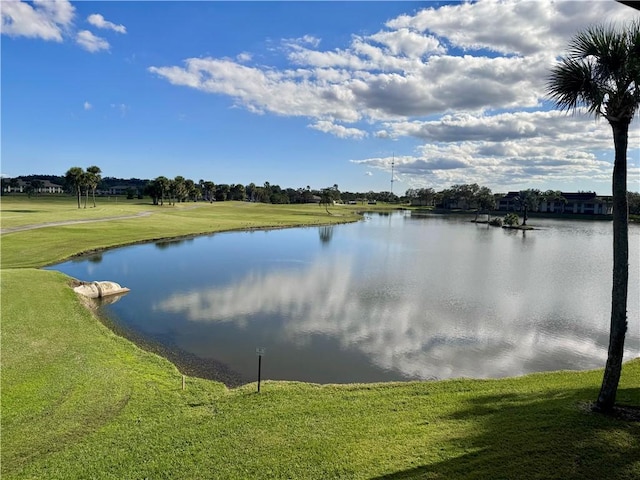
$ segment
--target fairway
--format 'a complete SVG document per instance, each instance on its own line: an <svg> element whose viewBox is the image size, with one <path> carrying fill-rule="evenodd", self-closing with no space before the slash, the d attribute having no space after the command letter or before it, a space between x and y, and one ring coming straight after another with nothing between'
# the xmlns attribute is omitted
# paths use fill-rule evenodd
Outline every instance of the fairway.
<svg viewBox="0 0 640 480"><path fill-rule="evenodd" d="M263 382L258 395L255 382L230 390L221 383L186 376L184 390L182 373L167 360L143 350L107 329L69 288L69 278L57 272L37 269L78 253L130 243L236 229L315 225L359 219L354 209L337 207L331 216L317 206L279 206L243 203L186 204L175 207L156 207L142 202L124 206L109 203L94 219L136 214L150 209L153 214L140 218L50 227L2 235L1 307L2 321L2 423L1 472L2 479L111 479L134 478L174 479L299 479L411 479L415 478L444 479L635 479L640 478L640 423L591 413L588 406L596 397L603 372L555 372L508 379L341 385L320 385L295 382ZM22 214L27 216L13 226L82 219L72 199L52 201L2 198L2 228L5 215ZM620 404L640 406L640 359L625 363L618 398Z"/></svg>
<svg viewBox="0 0 640 480"><path fill-rule="evenodd" d="M337 206L330 208L331 216L316 204L296 205L275 205L249 202L187 203L159 206L137 201L128 201L122 198L118 202L112 201L102 205L102 198L97 208L78 209L74 199L70 197L40 197L29 199L22 196L4 196L1 204L2 229L34 227L47 227L6 233L2 235L2 268L35 267L55 263L80 253L115 247L126 244L241 229L279 228L303 225L320 225L342 223L361 219L356 207ZM9 221L5 223L5 214L9 216Z"/></svg>

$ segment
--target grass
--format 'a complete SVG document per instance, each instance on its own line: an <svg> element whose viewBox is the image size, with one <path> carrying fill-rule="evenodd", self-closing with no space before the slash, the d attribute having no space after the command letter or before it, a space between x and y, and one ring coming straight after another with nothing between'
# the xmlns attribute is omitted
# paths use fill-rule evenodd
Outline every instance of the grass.
<svg viewBox="0 0 640 480"><path fill-rule="evenodd" d="M602 372L556 372L499 380L460 380L379 384L320 385L292 382L264 382L258 395L255 383L231 390L220 383L188 377L183 391L180 372L169 362L126 341L101 324L67 286L69 279L60 273L29 268L4 268L1 273L2 353L1 403L2 409L1 478L6 479L140 478L221 479L265 478L434 479L640 479L640 424L591 413L587 405L597 394ZM85 224L77 248L95 248L106 224L128 239L142 239L142 232L172 236L192 228L203 228L208 211L226 212L213 209L168 213L171 224L146 226L135 236L122 231L129 223ZM6 240L14 236L30 243L29 236L38 232L38 242L32 242L33 253L47 260L64 254L52 239L71 235L58 227L1 236L3 266L21 263L5 251ZM618 397L619 403L640 405L640 358L625 364ZM278 207L272 207L270 222L285 221L296 214L283 206L283 220L277 220ZM241 208L235 222L260 212Z"/></svg>
<svg viewBox="0 0 640 480"><path fill-rule="evenodd" d="M22 268L35 267L56 263L79 253L168 237L177 237L240 229L330 224L354 221L360 218L355 208L332 206L330 215L317 205L274 205L240 202L223 202L211 204L205 202L158 206L138 202L124 205L125 200L97 208L77 209L74 199L67 197L57 198L50 202L45 196L29 199L23 197L3 197L1 207L2 227L32 225L56 221L87 220L102 218L115 218L108 222L75 224L2 234L1 268ZM5 214L20 211L19 225L17 218L11 218L13 225L5 224ZM118 216L138 214L142 212L152 212L149 216L117 220Z"/></svg>

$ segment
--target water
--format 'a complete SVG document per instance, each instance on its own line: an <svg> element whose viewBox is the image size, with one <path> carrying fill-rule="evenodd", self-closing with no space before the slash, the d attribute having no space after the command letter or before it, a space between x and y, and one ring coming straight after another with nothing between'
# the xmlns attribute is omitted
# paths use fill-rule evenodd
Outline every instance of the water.
<svg viewBox="0 0 640 480"><path fill-rule="evenodd" d="M329 383L364 382L461 377L492 378L559 369L587 369L604 367L608 342L611 284L611 223L538 219L528 221L540 230L520 232L469 223L470 217L423 216L407 212L390 215L369 214L364 222L328 227L225 233L182 241L131 246L50 267L82 280L111 280L130 288L131 292L104 310L113 320L147 339L225 364L245 381L256 381L256 347L265 347L262 378ZM629 328L624 359L640 356L639 298L640 258L640 227L630 226Z"/></svg>

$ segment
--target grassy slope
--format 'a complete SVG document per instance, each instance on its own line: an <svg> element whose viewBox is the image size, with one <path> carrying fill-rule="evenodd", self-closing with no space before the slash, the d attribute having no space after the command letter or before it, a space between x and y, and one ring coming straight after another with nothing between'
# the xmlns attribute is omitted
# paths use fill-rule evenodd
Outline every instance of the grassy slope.
<svg viewBox="0 0 640 480"><path fill-rule="evenodd" d="M67 278L59 273L26 268L2 270L2 423L1 478L392 478L489 478L640 479L640 425L588 413L583 404L595 398L601 377L601 372L561 372L500 380L476 381L469 380L368 385L326 386L286 382L265 382L261 394L255 394L255 384L230 391L218 383L188 377L186 390L181 390L181 375L169 362L141 350L101 325L66 286ZM618 401L640 405L640 359L625 365ZM5 240L2 236L3 262L16 263L16 259L5 259Z"/></svg>
<svg viewBox="0 0 640 480"><path fill-rule="evenodd" d="M128 210L122 210L119 203L112 211L104 207L98 217L94 213L97 209L81 209L81 213L87 212L86 218L109 217L134 214L138 211L152 211L151 216L96 223L87 223L10 233L2 235L2 268L16 268L35 267L58 262L80 252L154 239L238 229L270 227L283 227L303 224L314 225L352 221L359 219L355 210L344 207L331 208L333 215L327 215L324 209L314 205L285 205L279 206L238 202L229 202L210 204L202 203L160 207L149 205L130 205ZM33 214L22 214L21 221L33 224L68 219L72 212L78 211L68 199L65 204L59 200L50 205L46 204L46 199L38 198L29 202L25 199L3 197L2 203L2 224L5 228L5 211L33 211ZM42 216L42 211L47 211L46 217Z"/></svg>

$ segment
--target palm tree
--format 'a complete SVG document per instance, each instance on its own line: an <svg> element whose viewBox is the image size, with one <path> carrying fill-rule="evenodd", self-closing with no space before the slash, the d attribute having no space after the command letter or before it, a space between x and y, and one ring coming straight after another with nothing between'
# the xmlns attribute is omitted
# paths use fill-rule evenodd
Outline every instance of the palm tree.
<svg viewBox="0 0 640 480"><path fill-rule="evenodd" d="M85 171L83 174L82 179L82 188L84 188L84 206L85 210L87 208L88 198L91 181L91 174Z"/></svg>
<svg viewBox="0 0 640 480"><path fill-rule="evenodd" d="M156 185L159 192L160 201L160 205L163 206L164 204L164 199L165 195L169 190L170 186L170 182L168 178L164 176L159 176L154 181Z"/></svg>
<svg viewBox="0 0 640 480"><path fill-rule="evenodd" d="M211 181L204 181L203 185L204 193L205 197L207 201L212 202L214 198L215 188L215 184Z"/></svg>
<svg viewBox="0 0 640 480"><path fill-rule="evenodd" d="M84 172L82 168L78 167L71 167L65 174L65 178L67 183L72 190L76 193L77 197L78 208L81 208L80 201L81 193L81 189L83 182Z"/></svg>
<svg viewBox="0 0 640 480"><path fill-rule="evenodd" d="M92 191L93 203L93 207L96 208L95 196L95 192L101 180L101 169L97 166L91 166L86 169L87 175L88 184Z"/></svg>
<svg viewBox="0 0 640 480"><path fill-rule="evenodd" d="M523 221L522 226L526 226L527 218L528 220L527 211L537 211L539 203L541 196L540 191L536 189L526 189L528 190L520 191L519 194L514 199L520 207L523 212Z"/></svg>
<svg viewBox="0 0 640 480"><path fill-rule="evenodd" d="M615 151L615 156L612 179L613 203L613 273L612 302L608 356L602 383L595 410L606 412L613 409L621 372L627 321L626 313L628 284L628 211L627 188L627 150L629 126L640 103L640 22L636 20L619 30L612 26L594 26L576 35L569 45L567 54L552 70L547 87L548 93L560 109L575 111L584 106L590 114L607 119L612 129Z"/></svg>

